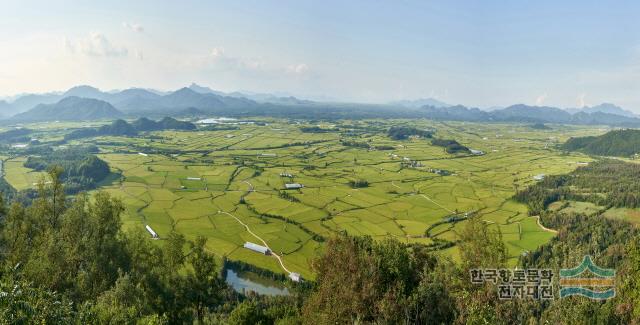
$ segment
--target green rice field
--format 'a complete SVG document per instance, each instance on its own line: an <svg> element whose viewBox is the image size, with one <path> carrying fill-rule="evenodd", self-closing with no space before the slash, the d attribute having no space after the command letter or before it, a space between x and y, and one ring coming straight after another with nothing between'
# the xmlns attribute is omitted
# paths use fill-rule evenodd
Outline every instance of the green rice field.
<svg viewBox="0 0 640 325"><path fill-rule="evenodd" d="M314 278L310 263L323 246L323 240L339 232L373 237L377 239L394 238L403 242L430 245L446 242L454 244L459 232L465 225L464 216L477 215L501 231L513 264L521 254L550 240L555 235L539 227L534 217L528 217L526 206L510 200L515 191L535 182L534 175L566 174L591 159L587 155L564 153L554 148L569 137L604 133L605 129L569 126L554 126L549 130L534 130L526 125L512 124L480 124L456 122L366 120L318 124L331 131L319 133L303 133L295 121L268 120L263 124L237 124L237 129L212 131L157 131L134 137L103 137L72 141L68 146L90 141L100 148L99 157L108 163L113 173L119 174L101 188L122 199L126 206L123 222L125 228L144 228L148 223L162 238L174 229L190 239L200 236L208 237L208 249L220 257L243 261L277 272L284 272L278 260L243 248L245 241L260 243L259 236L280 257L285 268L308 278ZM408 125L419 128L436 130L436 137L456 140L467 147L483 151L483 155L452 155L422 138L395 141L386 136L386 130L393 125ZM6 180L17 189L31 188L41 175L21 166L26 157L20 155L5 158L3 169ZM341 139L366 143L373 149L345 146ZM457 258L456 245L443 247L442 253ZM369 187L351 188L349 181L367 180ZM302 189L284 190L285 183L303 184ZM59 129L49 126L42 131L60 134Z"/></svg>

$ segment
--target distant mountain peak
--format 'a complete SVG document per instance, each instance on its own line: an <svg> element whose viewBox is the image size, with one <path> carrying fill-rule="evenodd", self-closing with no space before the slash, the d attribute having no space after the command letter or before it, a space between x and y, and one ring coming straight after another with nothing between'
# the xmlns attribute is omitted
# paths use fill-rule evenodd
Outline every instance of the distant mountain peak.
<svg viewBox="0 0 640 325"><path fill-rule="evenodd" d="M187 88L198 93L204 94L208 94L225 95L223 92L217 91L205 86L202 86L195 83L191 83L191 85Z"/></svg>
<svg viewBox="0 0 640 325"><path fill-rule="evenodd" d="M639 117L631 111L626 110L621 107L611 103L602 103L595 106L588 107L590 106L585 106L581 108L566 109L571 113L574 114L582 112L585 113L603 113L621 116L630 117Z"/></svg>
<svg viewBox="0 0 640 325"><path fill-rule="evenodd" d="M418 108L426 106L441 108L442 107L449 107L453 105L446 103L434 98L418 98L420 99L408 100L403 100L395 101L388 104L395 105L410 108Z"/></svg>
<svg viewBox="0 0 640 325"><path fill-rule="evenodd" d="M64 98L53 104L40 104L25 112L14 116L10 119L17 121L48 121L57 120L78 121L119 118L124 115L106 101L90 98L85 98L74 96L70 96Z"/></svg>

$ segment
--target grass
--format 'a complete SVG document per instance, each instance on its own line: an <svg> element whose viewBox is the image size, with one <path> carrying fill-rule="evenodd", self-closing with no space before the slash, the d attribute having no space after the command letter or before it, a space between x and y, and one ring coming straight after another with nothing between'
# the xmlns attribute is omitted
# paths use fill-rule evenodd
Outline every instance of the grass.
<svg viewBox="0 0 640 325"><path fill-rule="evenodd" d="M38 182L46 177L46 172L38 172L23 166L24 162L26 161L26 157L19 157L4 161L3 166L4 177L9 184L17 190L23 190L37 187Z"/></svg>

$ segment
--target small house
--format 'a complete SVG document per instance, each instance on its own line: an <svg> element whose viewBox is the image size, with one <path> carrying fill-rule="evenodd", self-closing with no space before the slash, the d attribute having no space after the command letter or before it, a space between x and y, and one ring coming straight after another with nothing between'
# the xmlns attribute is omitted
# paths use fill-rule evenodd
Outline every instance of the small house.
<svg viewBox="0 0 640 325"><path fill-rule="evenodd" d="M146 229L151 235L153 239L158 239L159 237L157 233L148 225L145 226Z"/></svg>
<svg viewBox="0 0 640 325"><path fill-rule="evenodd" d="M246 242L243 246L243 247L253 251L256 252L266 255L270 255L271 253L270 249L267 247L259 245L254 243L248 242Z"/></svg>
<svg viewBox="0 0 640 325"><path fill-rule="evenodd" d="M299 273L291 272L289 274L289 278L294 282L300 282L301 278L300 274Z"/></svg>
<svg viewBox="0 0 640 325"><path fill-rule="evenodd" d="M302 184L296 183L288 183L286 184L285 185L285 189L289 190L294 189L300 189L304 187Z"/></svg>
<svg viewBox="0 0 640 325"><path fill-rule="evenodd" d="M533 179L537 181L541 181L544 180L545 176L545 174L540 174L533 177Z"/></svg>

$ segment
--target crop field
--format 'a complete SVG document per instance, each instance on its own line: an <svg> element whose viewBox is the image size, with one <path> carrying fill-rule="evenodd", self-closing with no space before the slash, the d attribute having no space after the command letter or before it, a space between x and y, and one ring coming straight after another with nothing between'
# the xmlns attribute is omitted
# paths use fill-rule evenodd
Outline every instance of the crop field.
<svg viewBox="0 0 640 325"><path fill-rule="evenodd" d="M175 230L192 239L198 236L208 237L208 249L221 257L243 261L277 272L283 272L283 267L276 258L255 253L241 246L248 241L260 244L263 239L280 258L285 268L313 279L310 263L323 246L323 240L338 232L371 236L376 239L393 238L405 242L436 246L443 242L452 244L442 248L441 252L457 257L455 241L467 215L476 215L501 230L513 264L519 255L548 241L554 234L539 227L535 218L527 216L527 207L510 200L515 191L535 182L533 176L567 173L591 159L583 155L562 153L554 147L569 137L604 133L604 129L555 125L551 130L534 130L526 125L506 124L443 123L425 120L403 121L349 121L320 125L327 132L303 133L299 127L316 125L269 119L264 125L246 124L236 125L235 129L211 131L157 131L134 137L103 137L73 141L67 145L89 142L99 145L99 156L121 177L101 188L122 199L127 208L123 221L125 228L143 228L147 223L162 237ZM483 155L449 154L426 139L390 140L385 131L394 124L434 130L437 138L453 139L470 148L483 151ZM4 162L5 177L12 186L22 189L30 186L39 174L21 167L25 157L13 157ZM349 146L341 141L367 143L371 148ZM300 183L304 188L285 190L286 183ZM349 182L367 181L369 186L353 188Z"/></svg>
<svg viewBox="0 0 640 325"><path fill-rule="evenodd" d="M45 177L46 173L42 172L38 172L23 166L24 162L26 161L26 157L16 157L16 158L4 160L2 165L5 179L11 186L18 190L22 190L36 187L37 183Z"/></svg>

